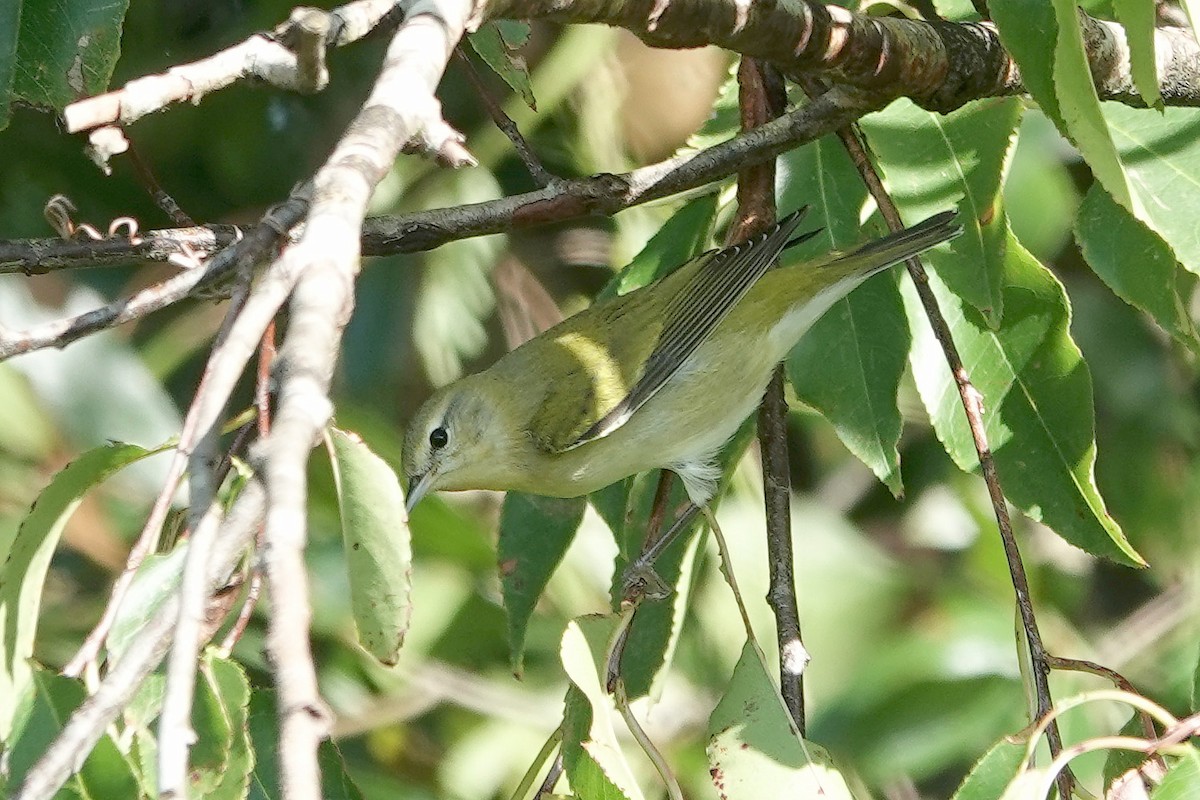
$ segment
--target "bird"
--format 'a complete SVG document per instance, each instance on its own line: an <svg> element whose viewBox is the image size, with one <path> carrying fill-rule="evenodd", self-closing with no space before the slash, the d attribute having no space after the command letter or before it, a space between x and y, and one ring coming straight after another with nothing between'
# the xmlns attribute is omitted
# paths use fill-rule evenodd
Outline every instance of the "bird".
<svg viewBox="0 0 1200 800"><path fill-rule="evenodd" d="M954 211L942 212L915 225L844 252L836 251L806 262L771 269L784 249L815 236L820 229L793 236L807 209L802 207L749 240L700 254L651 284L591 305L507 353L489 367L434 391L412 418L404 437L401 465L408 483L406 507L410 511L429 491L484 489L563 497L586 495L639 472L662 467L679 475L692 505L706 510L721 477L715 456L760 402L775 368L822 313L869 277L962 233Z"/></svg>

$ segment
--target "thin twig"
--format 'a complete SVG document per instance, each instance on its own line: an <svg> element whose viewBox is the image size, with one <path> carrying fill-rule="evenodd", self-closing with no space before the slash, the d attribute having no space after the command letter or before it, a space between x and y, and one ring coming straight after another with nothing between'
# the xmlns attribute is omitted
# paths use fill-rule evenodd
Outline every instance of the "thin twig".
<svg viewBox="0 0 1200 800"><path fill-rule="evenodd" d="M1063 658L1047 654L1047 662L1051 668L1056 669L1083 672L1103 678L1111 682L1118 688L1132 694L1140 694L1132 683L1117 671L1113 669L1091 661L1080 659ZM1139 714L1144 734L1147 739L1154 739L1157 735L1154 726L1152 717L1142 709L1137 709L1135 713Z"/></svg>
<svg viewBox="0 0 1200 800"><path fill-rule="evenodd" d="M546 187L554 180L554 176L547 171L520 131L516 123L491 96L487 86L483 82L473 64L460 45L456 50L456 56L470 82L483 102L497 127L509 138L517 154L538 187Z"/></svg>
<svg viewBox="0 0 1200 800"><path fill-rule="evenodd" d="M1026 574L1012 528L1008 509L989 444L983 419L983 397L973 385L955 344L948 324L929 285L928 277L919 257L913 256L906 264L926 316L944 354L962 403L997 522L1014 588L1020 616L1029 646L1038 717L1043 717L1051 710L1053 702L1048 681L1049 667L1047 654L1039 633ZM884 186L854 126L850 125L836 132L892 232L902 230L904 226L897 207ZM1062 739L1056 722L1051 720L1045 731L1052 756L1056 757L1062 750ZM1058 777L1060 797L1070 798L1073 781L1069 770L1065 769ZM817 81L807 80L801 84L810 97L818 94L822 88Z"/></svg>
<svg viewBox="0 0 1200 800"><path fill-rule="evenodd" d="M776 621L781 696L799 731L805 732L802 672L807 663L807 653L802 644L793 565L794 560L790 512L790 476L787 446L787 406L785 398L783 369L781 364L775 370L758 411L758 430L764 479L764 497L768 550L769 584L767 599ZM743 130L751 129L782 115L786 108L786 95L782 80L769 65L744 57L738 71L740 112ZM730 240L742 241L767 229L775 220L775 169L772 161L740 171L738 178L738 217L730 233Z"/></svg>
<svg viewBox="0 0 1200 800"><path fill-rule="evenodd" d="M7 331L0 334L0 361L21 354L48 347L61 347L91 333L137 319L173 304L221 280L243 262L256 263L301 219L308 208L308 196L311 186L307 183L297 187L286 202L272 209L265 215L261 224L247 232L246 236L218 253L202 268L190 270L102 307L79 315L21 331Z"/></svg>
<svg viewBox="0 0 1200 800"><path fill-rule="evenodd" d="M194 221L179 205L170 194L164 190L147 162L142 158L138 149L131 144L128 150L131 164L139 182L161 210L165 212L175 225L182 227L191 227L195 225Z"/></svg>

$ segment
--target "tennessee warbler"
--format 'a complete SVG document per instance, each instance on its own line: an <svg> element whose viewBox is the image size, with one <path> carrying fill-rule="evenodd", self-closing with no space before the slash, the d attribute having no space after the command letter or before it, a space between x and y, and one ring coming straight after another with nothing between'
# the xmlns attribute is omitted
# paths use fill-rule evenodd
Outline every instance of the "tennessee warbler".
<svg viewBox="0 0 1200 800"><path fill-rule="evenodd" d="M435 392L414 416L404 440L403 468L409 482L407 506L410 510L429 490L514 490L559 497L583 496L640 471L666 467L679 475L693 504L703 507L713 497L719 475L714 456L759 403L774 368L824 311L870 276L961 233L953 212L943 212L914 226L846 252L834 252L815 260L769 271L784 248L815 235L816 231L792 238L805 210L800 208L761 235L728 248L704 252L652 284L596 304L527 341L482 372L464 378Z"/></svg>

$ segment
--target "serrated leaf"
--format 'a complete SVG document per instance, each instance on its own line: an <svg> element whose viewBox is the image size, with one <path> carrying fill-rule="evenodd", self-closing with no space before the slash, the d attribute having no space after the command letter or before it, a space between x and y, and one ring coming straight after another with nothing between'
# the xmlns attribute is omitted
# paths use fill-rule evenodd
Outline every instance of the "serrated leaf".
<svg viewBox="0 0 1200 800"><path fill-rule="evenodd" d="M564 499L544 497L516 492L507 492L501 512L497 550L504 608L506 612L510 662L515 673L522 673L525 638L528 623L538 599L574 538L586 509L586 497Z"/></svg>
<svg viewBox="0 0 1200 800"><path fill-rule="evenodd" d="M899 383L907 365L909 336L902 303L893 275L878 275L832 306L799 341L786 360L787 376L799 399L824 415L848 449L868 466L894 494L902 494L898 446L902 422L896 399ZM859 220L868 194L842 144L831 136L790 152L781 159L781 206L789 209L811 204L812 226L823 228L810 242L785 253L784 264L797 263L808 257L857 244L867 236L883 234L882 226L872 225L865 232Z"/></svg>
<svg viewBox="0 0 1200 800"><path fill-rule="evenodd" d="M1179 262L1190 271L1200 275L1200 227L1193 222L1200 213L1200 108L1166 108L1161 112L1145 109L1135 109L1116 102L1103 103L1103 115L1125 168L1134 203L1125 201L1104 182L1110 194L1141 221L1161 236L1172 249Z"/></svg>
<svg viewBox="0 0 1200 800"><path fill-rule="evenodd" d="M801 740L755 645L746 643L725 693L708 721L709 741L707 749L712 780L720 796L729 800L758 800L769 797L808 798L830 800L851 800L852 796L845 780L822 747Z"/></svg>
<svg viewBox="0 0 1200 800"><path fill-rule="evenodd" d="M1200 339L1187 307L1187 300L1180 292L1177 262L1169 247L1156 235L1119 205L1097 184L1092 184L1079 209L1075 231L1084 258L1101 279L1122 299L1151 316L1162 328L1187 347L1200 352Z"/></svg>
<svg viewBox="0 0 1200 800"><path fill-rule="evenodd" d="M214 786L205 797L210 800L239 800L247 795L250 773L254 763L254 756L248 726L250 691L249 681L243 668L232 660L216 657L211 650L205 653L204 667L206 671L206 678L220 700L230 725L231 735L225 767Z"/></svg>
<svg viewBox="0 0 1200 800"><path fill-rule="evenodd" d="M528 40L530 31L528 23L512 20L502 19L488 22L479 30L468 35L468 40L472 47L489 66L517 93L533 111L537 110L536 100L531 86L528 68L525 59L519 52Z"/></svg>
<svg viewBox="0 0 1200 800"><path fill-rule="evenodd" d="M16 700L24 691L31 676L30 665L43 587L50 561L68 520L89 489L122 468L159 451L121 443L112 443L86 452L57 473L42 491L16 532L5 536L0 532L0 559L5 559L0 573L0 641L4 650L0 654L0 740L6 738L11 728Z"/></svg>
<svg viewBox="0 0 1200 800"><path fill-rule="evenodd" d="M930 282L972 382L983 396L985 428L1006 496L1027 515L1052 527L1062 538L1088 552L1128 564L1145 564L1105 508L1094 481L1095 443L1091 377L1086 363L1069 334L1069 311L1066 296L1058 281L1010 236L1007 248L1005 303L1009 309L999 330L992 331L980 315L948 291L936 275L931 274ZM939 438L961 469L974 470L978 459L959 398L942 352L925 319L914 289L905 285L905 301L914 335L912 366L918 389Z"/></svg>
<svg viewBox="0 0 1200 800"><path fill-rule="evenodd" d="M395 664L411 618L411 583L412 551L403 491L395 472L355 434L331 426L329 432L331 462L338 499L350 586L352 612L361 646L384 664Z"/></svg>
<svg viewBox="0 0 1200 800"><path fill-rule="evenodd" d="M642 796L618 742L612 723L615 713L612 700L604 688L605 659L618 622L617 616L588 616L571 620L564 633L560 653L564 668L572 684L568 691L564 716L562 748L564 767L575 795L586 800L641 800Z"/></svg>
<svg viewBox="0 0 1200 800"><path fill-rule="evenodd" d="M951 800L995 800L1003 794L1004 790L1014 779L1025 760L1027 748L1027 737L1011 736L1002 739L994 744L975 764L953 796Z"/></svg>
<svg viewBox="0 0 1200 800"><path fill-rule="evenodd" d="M1159 235L1172 247L1179 262L1192 271L1200 270L1200 233L1191 222L1196 210L1189 207L1199 185L1196 166L1200 161L1200 145L1194 132L1200 120L1196 109L1164 109L1163 113L1146 109L1134 109L1115 102L1099 103L1086 59L1075 4L1070 0L1053 0L1053 17L1039 0L999 0L991 7L1003 41L1019 64L1026 87L1063 133L1075 144L1095 175L1113 199Z"/></svg>
<svg viewBox="0 0 1200 800"><path fill-rule="evenodd" d="M990 0L988 9L996 25L1002 44L1018 65L1024 87L1061 132L1067 128L1058 101L1054 80L1054 51L1057 34L1057 24L1053 7L1042 0Z"/></svg>
<svg viewBox="0 0 1200 800"><path fill-rule="evenodd" d="M13 91L15 96L31 104L60 111L68 104L82 96L100 93L106 89L120 51L120 39L124 15L128 6L128 0L81 0L69 3L20 2Z"/></svg>
<svg viewBox="0 0 1200 800"><path fill-rule="evenodd" d="M1162 108L1162 102L1157 75L1155 49L1155 37L1156 15L1155 4L1146 0L1112 0L1113 9L1119 22L1124 26L1129 50L1131 74L1135 85L1148 106Z"/></svg>
<svg viewBox="0 0 1200 800"><path fill-rule="evenodd" d="M710 240L717 207L717 194L711 193L687 202L667 220L631 262L598 293L596 302L623 294L660 279L702 251Z"/></svg>
<svg viewBox="0 0 1200 800"><path fill-rule="evenodd" d="M925 111L906 99L892 103L885 111L862 119L863 129L886 177L889 189L909 223L957 206L965 234L923 256L953 292L977 308L994 327L1003 316L1002 290L1006 225L998 203L1005 166L1021 114L1020 102L1015 98L979 100L946 115Z"/></svg>
<svg viewBox="0 0 1200 800"><path fill-rule="evenodd" d="M37 666L31 670L29 682L23 687L28 703L27 712L22 715L6 750L10 786L19 786L33 766L61 731L71 715L85 700L87 692L82 683ZM63 788L85 800L106 800L110 798L137 798L142 796L132 765L109 735L104 734Z"/></svg>

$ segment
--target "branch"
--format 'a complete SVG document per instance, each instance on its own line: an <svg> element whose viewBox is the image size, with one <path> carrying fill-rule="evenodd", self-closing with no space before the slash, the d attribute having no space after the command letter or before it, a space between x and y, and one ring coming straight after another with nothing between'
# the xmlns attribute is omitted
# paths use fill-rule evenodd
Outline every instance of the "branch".
<svg viewBox="0 0 1200 800"><path fill-rule="evenodd" d="M270 436L259 453L268 496L265 571L272 602L266 645L279 694L281 794L291 800L322 797L317 745L329 732L331 717L319 694L310 645L308 585L303 556L307 531L306 459L333 410L327 392L340 348L341 333L353 306L353 285L358 270L360 233L369 197L406 143L418 138L432 143L431 134L445 127L433 95L446 63L474 11L471 0L418 0L393 38L373 91L316 177L312 207L302 236L286 255L298 268L287 333L279 353L280 388L278 409Z"/></svg>
<svg viewBox="0 0 1200 800"><path fill-rule="evenodd" d="M844 94L832 91L800 109L721 144L620 175L604 174L573 180L557 180L545 188L492 201L368 220L361 228L361 255L380 255L428 250L454 240L531 227L591 214L611 215L623 209L700 187L729 176L744 166L760 163L839 128L869 110ZM246 229L245 238L216 255L206 266L188 271L94 311L27 330L0 335L0 361L34 350L65 345L95 331L136 320L218 283L243 259L262 252L303 215L303 192L297 191L289 202L268 214L268 223ZM102 248L106 265L121 263L137 257L166 259L187 249L209 252L234 237L230 228L214 226L210 228L169 229L141 234L142 242L107 240L84 243L59 239L21 240L0 244L0 272L32 272L88 266L90 256ZM295 280L295 269L280 269L285 291L277 300L282 303Z"/></svg>
<svg viewBox="0 0 1200 800"><path fill-rule="evenodd" d="M806 728L803 696L802 673L808 659L801 640L798 606L795 588L790 510L790 478L787 447L787 404L785 399L783 365L777 365L759 408L757 424L764 480L764 501L767 530L769 586L767 600L775 615L780 673L780 693L798 731L803 734ZM741 170L738 176L738 217L730 230L729 241L741 241L763 232L776 220L775 192L776 172L773 161ZM740 113L743 130L751 129L781 115L786 107L786 92L781 76L768 65L743 57L738 72Z"/></svg>
<svg viewBox="0 0 1200 800"><path fill-rule="evenodd" d="M240 43L202 60L173 67L163 74L139 78L114 91L77 101L64 109L63 116L68 132L74 133L116 123L127 124L179 101L198 102L203 96L248 78L256 79L283 89L309 93L322 90L329 78L324 63L324 51L327 47L344 45L363 37L389 18L389 14L398 4L391 0L357 0L327 13L311 8L297 9L289 20L270 33L257 33Z"/></svg>

